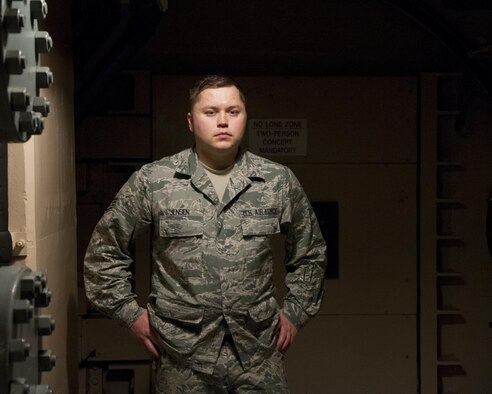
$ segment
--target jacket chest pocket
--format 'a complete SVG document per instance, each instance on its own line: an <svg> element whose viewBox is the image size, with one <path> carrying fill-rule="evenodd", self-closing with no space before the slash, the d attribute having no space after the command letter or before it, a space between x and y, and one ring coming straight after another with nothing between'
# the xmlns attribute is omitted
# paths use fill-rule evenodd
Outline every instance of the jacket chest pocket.
<svg viewBox="0 0 492 394"><path fill-rule="evenodd" d="M203 233L203 215L197 213L185 215L162 215L159 219L159 236L166 238L202 237Z"/></svg>
<svg viewBox="0 0 492 394"><path fill-rule="evenodd" d="M203 245L203 216L196 213L187 215L162 215L159 219L159 236L154 245L154 252L157 260L161 262L163 268L169 272L174 272L173 277L180 276L182 281L186 281L186 278L202 278L204 275L202 263Z"/></svg>
<svg viewBox="0 0 492 394"><path fill-rule="evenodd" d="M280 233L280 226L278 218L274 217L274 218L249 218L243 221L241 225L243 237L248 238L268 236L274 235Z"/></svg>
<svg viewBox="0 0 492 394"><path fill-rule="evenodd" d="M249 275L256 281L254 276L258 274L260 278L267 278L273 269L273 240L275 235L280 233L280 226L278 218L267 217L269 218L249 218L243 221L241 225L243 240L243 246L242 251Z"/></svg>

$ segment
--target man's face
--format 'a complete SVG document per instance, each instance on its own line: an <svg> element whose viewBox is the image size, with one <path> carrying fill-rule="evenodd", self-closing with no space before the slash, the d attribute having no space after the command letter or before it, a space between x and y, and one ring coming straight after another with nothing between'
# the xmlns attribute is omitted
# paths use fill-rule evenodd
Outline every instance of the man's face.
<svg viewBox="0 0 492 394"><path fill-rule="evenodd" d="M198 154L206 155L210 159L222 157L225 155L235 155L245 131L247 116L245 106L240 97L239 90L233 86L228 87L210 88L201 91L198 98L191 111L187 116L190 131L194 133L195 141Z"/></svg>

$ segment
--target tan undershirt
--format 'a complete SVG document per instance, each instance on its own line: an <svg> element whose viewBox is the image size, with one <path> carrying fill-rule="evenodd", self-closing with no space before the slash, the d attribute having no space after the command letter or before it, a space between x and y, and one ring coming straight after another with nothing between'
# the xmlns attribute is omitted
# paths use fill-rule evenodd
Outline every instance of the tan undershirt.
<svg viewBox="0 0 492 394"><path fill-rule="evenodd" d="M200 161L200 163L209 177L220 200L222 200L223 196L231 175L233 167L234 167L234 163L229 167L225 169L221 170L216 170L207 166Z"/></svg>

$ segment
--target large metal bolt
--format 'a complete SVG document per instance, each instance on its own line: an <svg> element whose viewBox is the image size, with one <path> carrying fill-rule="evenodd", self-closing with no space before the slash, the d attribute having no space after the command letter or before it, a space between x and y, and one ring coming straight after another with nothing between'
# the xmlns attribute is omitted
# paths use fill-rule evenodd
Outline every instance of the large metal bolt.
<svg viewBox="0 0 492 394"><path fill-rule="evenodd" d="M29 392L28 390L27 394L53 394L53 392L49 386L45 385L37 385L29 388Z"/></svg>
<svg viewBox="0 0 492 394"><path fill-rule="evenodd" d="M44 129L44 120L40 113L35 113L37 112L33 113L34 129L35 130L31 133L37 135L41 134Z"/></svg>
<svg viewBox="0 0 492 394"><path fill-rule="evenodd" d="M29 385L26 378L16 378L10 382L10 390L9 394L27 394L29 391L30 386Z"/></svg>
<svg viewBox="0 0 492 394"><path fill-rule="evenodd" d="M53 45L53 41L51 37L48 32L40 31L35 33L35 48L37 53L47 53L52 49Z"/></svg>
<svg viewBox="0 0 492 394"><path fill-rule="evenodd" d="M45 0L31 0L31 14L34 19L41 20L45 18L48 12L48 6Z"/></svg>
<svg viewBox="0 0 492 394"><path fill-rule="evenodd" d="M38 361L39 372L46 372L51 371L51 370L55 365L56 361L56 357L51 350L43 350L39 352Z"/></svg>
<svg viewBox="0 0 492 394"><path fill-rule="evenodd" d="M20 113L19 118L19 127L20 131L25 132L31 134L41 134L44 128L44 121L41 114L35 113L31 111L28 111ZM38 285L38 289L35 295L37 298L36 294L42 293L44 287L40 278L36 277L35 281L37 281Z"/></svg>
<svg viewBox="0 0 492 394"><path fill-rule="evenodd" d="M37 88L49 88L50 86L53 82L53 74L50 70L49 67L38 67L36 70L36 82Z"/></svg>
<svg viewBox="0 0 492 394"><path fill-rule="evenodd" d="M6 8L4 15L3 20L7 33L20 33L25 25L25 20L24 16L19 9L15 8Z"/></svg>
<svg viewBox="0 0 492 394"><path fill-rule="evenodd" d="M50 111L50 103L45 97L37 96L33 99L33 110L36 112L40 113L44 116L47 116Z"/></svg>
<svg viewBox="0 0 492 394"><path fill-rule="evenodd" d="M31 304L29 300L25 299L20 300L16 300L14 304L14 309L13 313L14 323L20 324L28 322L33 316L34 308Z"/></svg>
<svg viewBox="0 0 492 394"><path fill-rule="evenodd" d="M26 59L20 50L9 50L6 52L5 65L6 69L9 74L14 75L18 75L22 73L26 67Z"/></svg>
<svg viewBox="0 0 492 394"><path fill-rule="evenodd" d="M29 355L30 345L23 339L14 339L9 341L8 345L9 357L10 362L22 362L26 360Z"/></svg>
<svg viewBox="0 0 492 394"><path fill-rule="evenodd" d="M42 289L46 288L47 284L47 279L44 273L40 272L34 272L33 274L41 283Z"/></svg>
<svg viewBox="0 0 492 394"><path fill-rule="evenodd" d="M41 280L37 277L33 275L31 275L21 278L20 283L20 294L21 298L26 299L32 299L37 294L41 291L41 284L42 286ZM21 119L23 114L21 112ZM26 131L25 129L20 131Z"/></svg>
<svg viewBox="0 0 492 394"><path fill-rule="evenodd" d="M10 99L11 107L14 111L25 111L28 107L30 103L30 96L26 88L9 88L10 95Z"/></svg>
<svg viewBox="0 0 492 394"><path fill-rule="evenodd" d="M35 301L35 306L38 307L47 307L51 301L52 294L50 290L46 288L36 296Z"/></svg>
<svg viewBox="0 0 492 394"><path fill-rule="evenodd" d="M37 325L38 335L41 336L46 336L51 335L55 328L55 321L52 317L51 315L45 315L37 317Z"/></svg>

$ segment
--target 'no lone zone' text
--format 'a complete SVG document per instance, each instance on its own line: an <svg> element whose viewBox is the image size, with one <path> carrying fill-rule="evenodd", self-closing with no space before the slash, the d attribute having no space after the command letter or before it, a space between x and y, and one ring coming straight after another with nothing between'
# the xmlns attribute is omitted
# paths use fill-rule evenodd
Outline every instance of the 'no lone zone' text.
<svg viewBox="0 0 492 394"><path fill-rule="evenodd" d="M254 119L249 121L250 150L261 155L280 155L299 156L306 155L307 123L306 119Z"/></svg>

